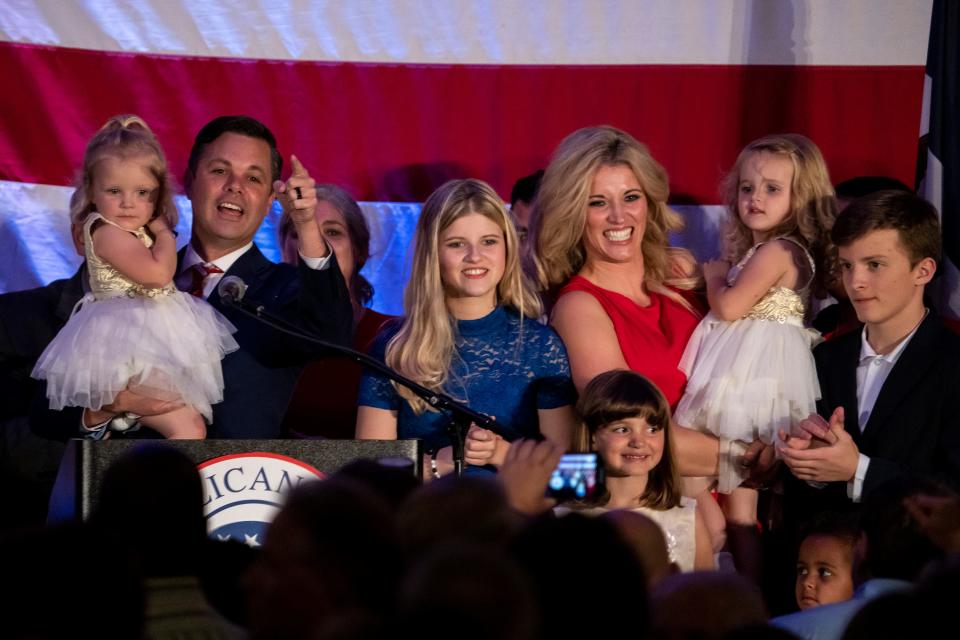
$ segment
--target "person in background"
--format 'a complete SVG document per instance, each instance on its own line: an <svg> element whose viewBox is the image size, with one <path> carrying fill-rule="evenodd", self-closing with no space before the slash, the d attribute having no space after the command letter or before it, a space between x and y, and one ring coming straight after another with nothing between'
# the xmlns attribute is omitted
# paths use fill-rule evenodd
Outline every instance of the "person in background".
<svg viewBox="0 0 960 640"><path fill-rule="evenodd" d="M531 215L535 199L545 170L540 169L532 174L523 177L517 180L512 189L510 199L511 205L510 210L518 235L521 246L525 253L529 248L528 231L531 225Z"/></svg>
<svg viewBox="0 0 960 640"><path fill-rule="evenodd" d="M859 533L854 520L839 514L823 513L805 530L797 557L795 591L797 606L802 610L849 599L853 594L852 562L854 549Z"/></svg>
<svg viewBox="0 0 960 640"><path fill-rule="evenodd" d="M773 618L770 624L790 631L805 640L840 640L848 623L866 603L887 594L910 591L928 565L944 557L944 552L927 537L918 522L912 518L906 505L910 498L920 495L946 495L945 491L935 483L921 479L898 477L883 484L865 498L860 515L860 536L854 552L853 572L856 588L851 598L840 602L809 608L795 613Z"/></svg>
<svg viewBox="0 0 960 640"><path fill-rule="evenodd" d="M841 182L835 185L838 210L842 212L847 206L860 197L881 191L891 190L911 193L915 191L904 183L897 179L885 176L858 176Z"/></svg>
<svg viewBox="0 0 960 640"><path fill-rule="evenodd" d="M332 184L321 184L316 187L317 200L316 219L324 238L336 255L341 272L348 286L354 321L353 348L365 352L374 336L392 316L381 314L368 307L374 293L373 285L360 273L370 255L370 232L360 206L343 188ZM307 365L299 378L283 421L283 432L298 437L353 438L357 411L356 401L362 369L360 365L347 358L329 357ZM289 209L285 208L278 227L283 262L296 265L298 259L296 228L292 221Z"/></svg>
<svg viewBox="0 0 960 640"><path fill-rule="evenodd" d="M8 498L5 517L0 525L0 531L28 525L39 525L45 522L50 494L64 450L64 443L32 434L28 420L32 402L41 383L29 376L39 356L68 319L74 305L90 288L85 260L70 278L57 280L37 288L0 294L0 486L5 486ZM72 224L71 233L77 255L84 257L82 228Z"/></svg>

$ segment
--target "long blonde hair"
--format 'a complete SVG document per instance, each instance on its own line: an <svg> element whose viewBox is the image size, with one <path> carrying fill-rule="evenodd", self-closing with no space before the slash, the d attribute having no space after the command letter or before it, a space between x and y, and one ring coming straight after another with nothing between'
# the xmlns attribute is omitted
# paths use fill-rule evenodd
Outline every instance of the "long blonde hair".
<svg viewBox="0 0 960 640"><path fill-rule="evenodd" d="M533 207L532 245L536 248L533 263L538 286L544 290L563 284L583 266L585 258L583 242L589 195L595 173L600 167L623 165L632 170L647 200L648 214L641 247L644 264L644 284L651 289L686 304L682 297L665 287L670 286L683 289L693 288L696 279L671 277L669 273L669 233L683 230L683 218L667 206L669 183L666 171L650 154L647 148L628 133L610 126L600 126L580 129L567 136L559 145L546 170Z"/></svg>
<svg viewBox="0 0 960 640"><path fill-rule="evenodd" d="M740 219L738 205L741 169L753 154L764 152L786 157L791 161L794 170L790 188L790 211L786 218L770 232L770 238L789 236L803 242L814 258L816 269L816 282L822 287L836 270L836 251L830 239L830 232L837 214L836 197L823 156L816 144L804 136L792 133L766 136L748 144L740 153L733 167L721 184L721 196L728 210L723 239L723 258L732 263L738 262L754 244L752 233Z"/></svg>
<svg viewBox="0 0 960 640"><path fill-rule="evenodd" d="M542 314L542 305L533 287L520 267L518 238L510 217L496 192L486 183L473 179L449 181L434 192L425 202L416 228L413 265L404 296L405 317L397 333L387 344L385 358L388 365L404 375L431 389L442 390L447 380L455 348L455 322L447 309L439 261L439 247L441 234L460 217L475 213L480 214L495 222L503 233L505 245L505 267L503 276L497 286L497 302L515 308L522 317L537 318ZM396 388L418 414L427 408L425 403L402 388Z"/></svg>
<svg viewBox="0 0 960 640"><path fill-rule="evenodd" d="M175 229L178 219L178 211L173 202L173 184L162 147L144 120L135 115L118 115L110 118L87 144L81 169L76 178L76 188L70 199L70 216L72 225L81 225L95 208L92 201L92 188L96 164L104 158L111 155L123 159L142 156L151 158L147 167L159 185L153 207L155 215L163 216L171 229Z"/></svg>

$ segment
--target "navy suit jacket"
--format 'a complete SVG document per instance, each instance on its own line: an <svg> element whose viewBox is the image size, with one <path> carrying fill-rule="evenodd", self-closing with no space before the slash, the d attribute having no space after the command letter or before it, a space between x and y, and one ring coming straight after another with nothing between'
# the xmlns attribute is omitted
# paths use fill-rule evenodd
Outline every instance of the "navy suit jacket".
<svg viewBox="0 0 960 640"><path fill-rule="evenodd" d="M30 413L31 399L42 384L29 376L42 352L67 321L75 304L83 295L83 281L87 278L85 266L81 266L71 278L58 280L42 287L0 295L0 420L26 416Z"/></svg>
<svg viewBox="0 0 960 640"><path fill-rule="evenodd" d="M309 342L293 338L267 326L235 309L225 308L215 290L208 300L238 328L234 336L241 348L225 357L222 364L225 384L223 402L213 405L213 422L208 428L208 438L251 439L279 438L281 421L303 364L321 355ZM240 277L247 285L246 297L261 304L269 311L284 318L298 327L325 340L350 345L352 326L352 310L346 285L333 254L326 270L312 270L302 263L297 267L269 262L254 244L224 274ZM45 437L64 439L80 436L81 410L73 408L58 412L37 409L36 404L31 421L32 430ZM182 250L177 259L184 258Z"/></svg>
<svg viewBox="0 0 960 640"><path fill-rule="evenodd" d="M284 334L233 308L225 307L215 290L208 301L239 329L234 335L241 348L223 358L224 401L213 406L213 423L208 430L209 438L278 438L281 432L281 422L294 387L304 364L322 354L310 343ZM269 262L255 245L235 262L225 275L240 277L247 285L245 297L262 305L271 313L278 315L319 338L347 346L351 344L352 310L346 285L333 254L326 270L312 270L302 263L296 267Z"/></svg>
<svg viewBox="0 0 960 640"><path fill-rule="evenodd" d="M827 418L837 405L845 408L845 427L862 453L871 458L863 486L864 497L885 481L900 475L924 475L955 486L960 485L960 338L944 327L939 317L932 310L922 322L883 384L869 419L862 432L859 427L856 376L861 344L861 331L854 331L819 345L814 352L822 397L818 405L818 412ZM799 525L815 513L825 510L848 510L854 507L846 492L846 482L832 482L820 490L790 476L787 481L787 509Z"/></svg>

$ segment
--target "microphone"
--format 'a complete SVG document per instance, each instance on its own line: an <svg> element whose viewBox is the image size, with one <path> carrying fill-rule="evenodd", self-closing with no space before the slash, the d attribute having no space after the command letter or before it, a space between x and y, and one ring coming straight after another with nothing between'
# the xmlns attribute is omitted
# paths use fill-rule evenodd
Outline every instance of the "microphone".
<svg viewBox="0 0 960 640"><path fill-rule="evenodd" d="M245 282L238 276L229 275L222 278L217 287L217 289L221 302L228 304L235 304L240 302L244 298L247 288Z"/></svg>

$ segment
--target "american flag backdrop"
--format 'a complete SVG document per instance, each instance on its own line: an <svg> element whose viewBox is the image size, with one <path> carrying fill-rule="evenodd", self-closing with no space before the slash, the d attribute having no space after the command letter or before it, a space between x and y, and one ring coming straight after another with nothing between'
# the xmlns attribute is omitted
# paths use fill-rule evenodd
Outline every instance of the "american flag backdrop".
<svg viewBox="0 0 960 640"><path fill-rule="evenodd" d="M544 166L559 140L578 127L607 123L626 129L645 142L670 174L673 201L688 219L688 230L678 240L706 259L716 250L717 183L744 143L767 133L793 131L809 136L823 149L835 182L858 175L888 175L910 183L914 180L932 0L544 0L540 2L481 0L353 0L349 2L269 2L265 0L5 0L0 16L0 67L5 86L0 106L0 292L28 288L71 274L79 260L68 241L67 202L87 138L112 114L130 112L144 116L162 141L176 177L182 176L192 138L201 125L218 114L245 113L261 119L276 132L282 154L296 153L319 181L340 183L362 201L373 228L374 256L367 269L378 291L374 309L398 314L418 202L447 178L471 176L490 181L505 198L514 180ZM275 258L275 212L256 239L265 252ZM184 230L189 226L189 203L180 198Z"/></svg>
<svg viewBox="0 0 960 640"><path fill-rule="evenodd" d="M941 311L960 329L960 230L960 3L947 0L935 0L932 13L930 37L926 68L919 165L921 175L920 194L940 210L943 229L943 254L939 269L941 273L939 298Z"/></svg>

